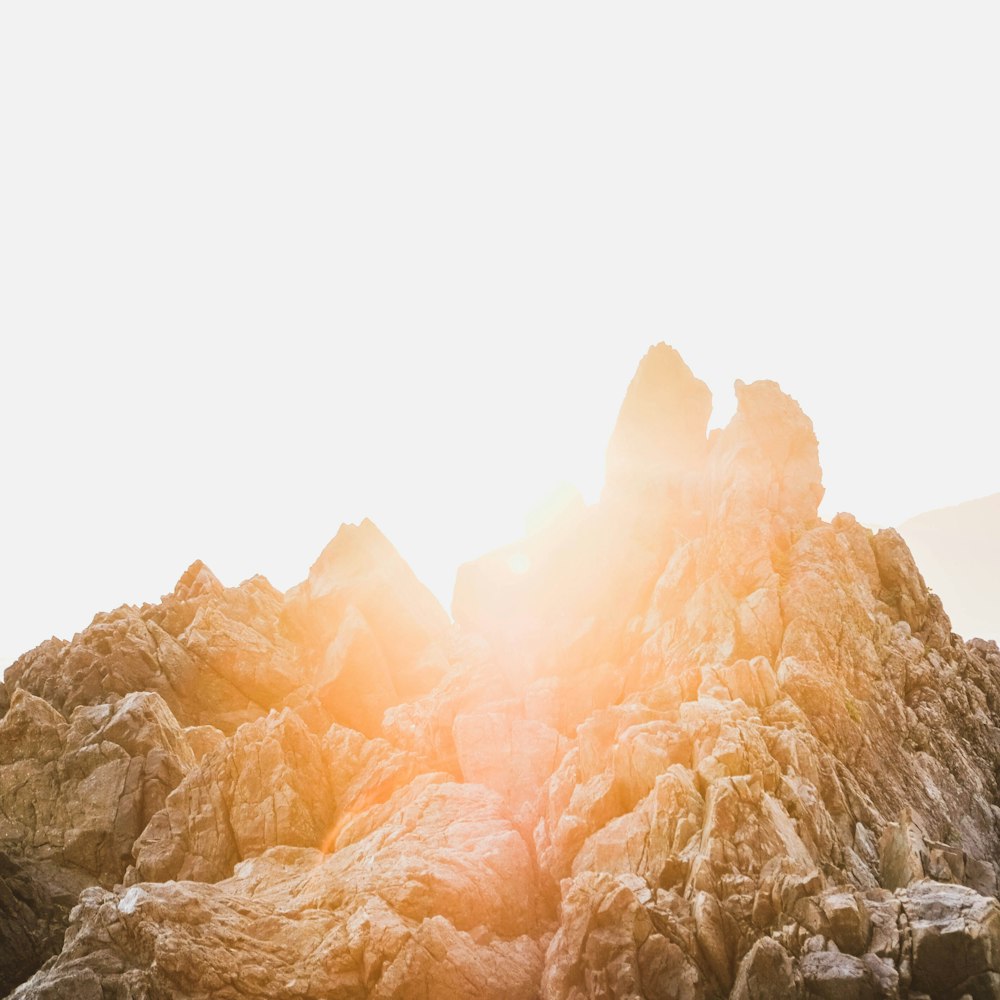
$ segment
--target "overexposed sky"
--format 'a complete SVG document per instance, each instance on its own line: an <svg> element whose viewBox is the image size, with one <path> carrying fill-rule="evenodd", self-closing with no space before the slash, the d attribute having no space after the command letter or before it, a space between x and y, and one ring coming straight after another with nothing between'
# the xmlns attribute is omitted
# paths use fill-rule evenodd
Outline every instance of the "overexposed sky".
<svg viewBox="0 0 1000 1000"><path fill-rule="evenodd" d="M846 509L879 524L1000 490L997 410L1000 247L1000 10L993 4L192 3L11 3L0 5L0 589L0 662L54 634L70 636L99 610L164 594L190 561L200 556L229 584L261 571L282 589L297 582L341 522L371 516L445 603L457 564L519 534L526 512L564 479L597 497L606 441L634 365L653 341L671 342L716 395L716 424L729 419L733 379L775 378L805 406L818 431L828 493L825 513Z"/></svg>

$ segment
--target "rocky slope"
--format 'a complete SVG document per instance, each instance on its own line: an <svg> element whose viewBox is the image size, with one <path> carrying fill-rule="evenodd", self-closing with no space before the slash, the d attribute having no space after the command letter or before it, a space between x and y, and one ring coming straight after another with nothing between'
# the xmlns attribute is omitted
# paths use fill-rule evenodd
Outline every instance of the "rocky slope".
<svg viewBox="0 0 1000 1000"><path fill-rule="evenodd" d="M629 388L608 452L606 491L594 507L572 506L543 530L460 569L451 622L371 523L342 528L300 586L283 596L260 577L228 589L196 563L161 604L103 614L70 642L47 642L9 667L0 692L0 986L18 998L428 998L677 998L1000 998L1000 905L995 898L1000 850L1000 651L994 643L960 640L895 531L870 532L846 514L824 523L817 445L809 419L774 383L737 384L738 412L727 428L707 434L711 395L668 346L652 348Z"/></svg>

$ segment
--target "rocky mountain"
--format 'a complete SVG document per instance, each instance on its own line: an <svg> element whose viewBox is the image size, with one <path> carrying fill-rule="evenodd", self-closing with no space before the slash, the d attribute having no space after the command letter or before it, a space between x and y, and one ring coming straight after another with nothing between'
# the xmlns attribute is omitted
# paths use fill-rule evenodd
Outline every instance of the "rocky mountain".
<svg viewBox="0 0 1000 1000"><path fill-rule="evenodd" d="M959 630L968 635L1000 638L1000 577L995 568L1000 562L1000 493L922 514L901 524L899 529L917 560L929 584L951 610Z"/></svg>
<svg viewBox="0 0 1000 1000"><path fill-rule="evenodd" d="M658 344L640 363L610 441L605 491L596 506L572 505L531 535L460 569L451 621L372 523L343 527L299 586L283 596L260 577L228 589L196 562L161 603L103 613L69 642L48 641L8 668L0 694L0 990L20 1000L158 1000L162 998L476 1000L917 998L1000 997L1000 786L1000 651L994 642L961 640L895 530L871 532L844 513L827 524L816 513L823 493L816 438L800 407L773 383L737 384L738 410L728 427L708 433L711 395L671 348Z"/></svg>

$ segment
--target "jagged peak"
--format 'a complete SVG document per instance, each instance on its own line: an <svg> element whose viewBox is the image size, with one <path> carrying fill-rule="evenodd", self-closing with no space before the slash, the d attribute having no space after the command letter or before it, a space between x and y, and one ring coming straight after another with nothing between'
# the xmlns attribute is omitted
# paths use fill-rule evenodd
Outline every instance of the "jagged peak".
<svg viewBox="0 0 1000 1000"><path fill-rule="evenodd" d="M1 685L0 770L0 896L14 888L18 907L0 907L0 940L20 942L43 929L26 962L14 968L0 948L0 993L41 967L13 996L195 995L248 969L247 989L258 998L282 993L292 969L302 997L433 994L471 1000L568 999L585 984L637 986L647 996L898 996L1000 996L996 753L1000 718L1000 653L994 643L961 643L895 530L872 533L844 514L829 524L813 519L820 475L813 425L775 382L736 383L737 415L706 444L696 420L689 437L657 422L690 393L695 418L705 411L707 392L665 344L647 355L624 407L625 462L612 503L588 507L571 491L527 538L463 568L454 626L372 521L341 526L301 586L281 600L259 576L214 598L103 614L85 633L23 657ZM214 577L197 562L177 587L213 586ZM45 889L50 870L82 882Z"/></svg>
<svg viewBox="0 0 1000 1000"><path fill-rule="evenodd" d="M311 567L306 581L290 593L300 593L304 590L313 599L336 593L347 593L354 590L363 582L373 586L377 581L388 586L400 599L405 594L408 601L438 627L443 627L449 618L435 596L419 579L405 559L371 519L365 518L359 524L343 523Z"/></svg>
<svg viewBox="0 0 1000 1000"><path fill-rule="evenodd" d="M651 347L640 363L625 395L607 451L606 474L606 490L635 489L695 465L705 452L707 427L712 407L711 393L706 384L696 377L674 348L662 342Z"/></svg>
<svg viewBox="0 0 1000 1000"><path fill-rule="evenodd" d="M324 548L310 569L308 580L313 591L330 589L338 583L390 566L410 568L395 547L370 518L364 518L359 524L343 523L333 538Z"/></svg>
<svg viewBox="0 0 1000 1000"><path fill-rule="evenodd" d="M172 596L181 600L186 600L212 593L220 593L224 590L224 586L205 563L198 559L191 564L180 577L173 590Z"/></svg>
<svg viewBox="0 0 1000 1000"><path fill-rule="evenodd" d="M735 418L745 422L764 450L775 456L787 451L800 450L818 451L818 444L811 419L805 414L797 400L782 390L780 385L772 380L758 380L748 384L739 379L733 384L737 402L737 413Z"/></svg>
<svg viewBox="0 0 1000 1000"><path fill-rule="evenodd" d="M738 482L747 502L756 502L756 493L748 488L747 469L758 480L770 499L788 513L807 520L815 517L824 492L817 440L812 422L795 399L783 391L777 382L762 379L748 384L738 379L734 385L737 402L736 413L724 430L714 433L711 446L711 462L716 471L716 488L727 482ZM736 477L736 469L743 469L745 473Z"/></svg>

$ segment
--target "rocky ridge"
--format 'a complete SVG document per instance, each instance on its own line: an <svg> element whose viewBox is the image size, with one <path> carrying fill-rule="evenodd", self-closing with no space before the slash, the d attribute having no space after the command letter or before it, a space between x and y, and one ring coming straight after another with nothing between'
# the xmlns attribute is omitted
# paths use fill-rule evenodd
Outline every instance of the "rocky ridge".
<svg viewBox="0 0 1000 1000"><path fill-rule="evenodd" d="M1000 998L1000 787L1000 652L995 643L958 638L896 531L870 532L848 515L820 520L821 474L812 423L774 383L737 384L738 411L726 429L707 432L712 397L671 348L658 344L639 365L610 442L604 495L459 571L451 621L371 522L343 527L300 585L284 596L259 577L229 589L196 562L161 603L102 614L70 641L50 640L13 663L0 686L0 990L18 998L500 998L801 998Z"/></svg>

